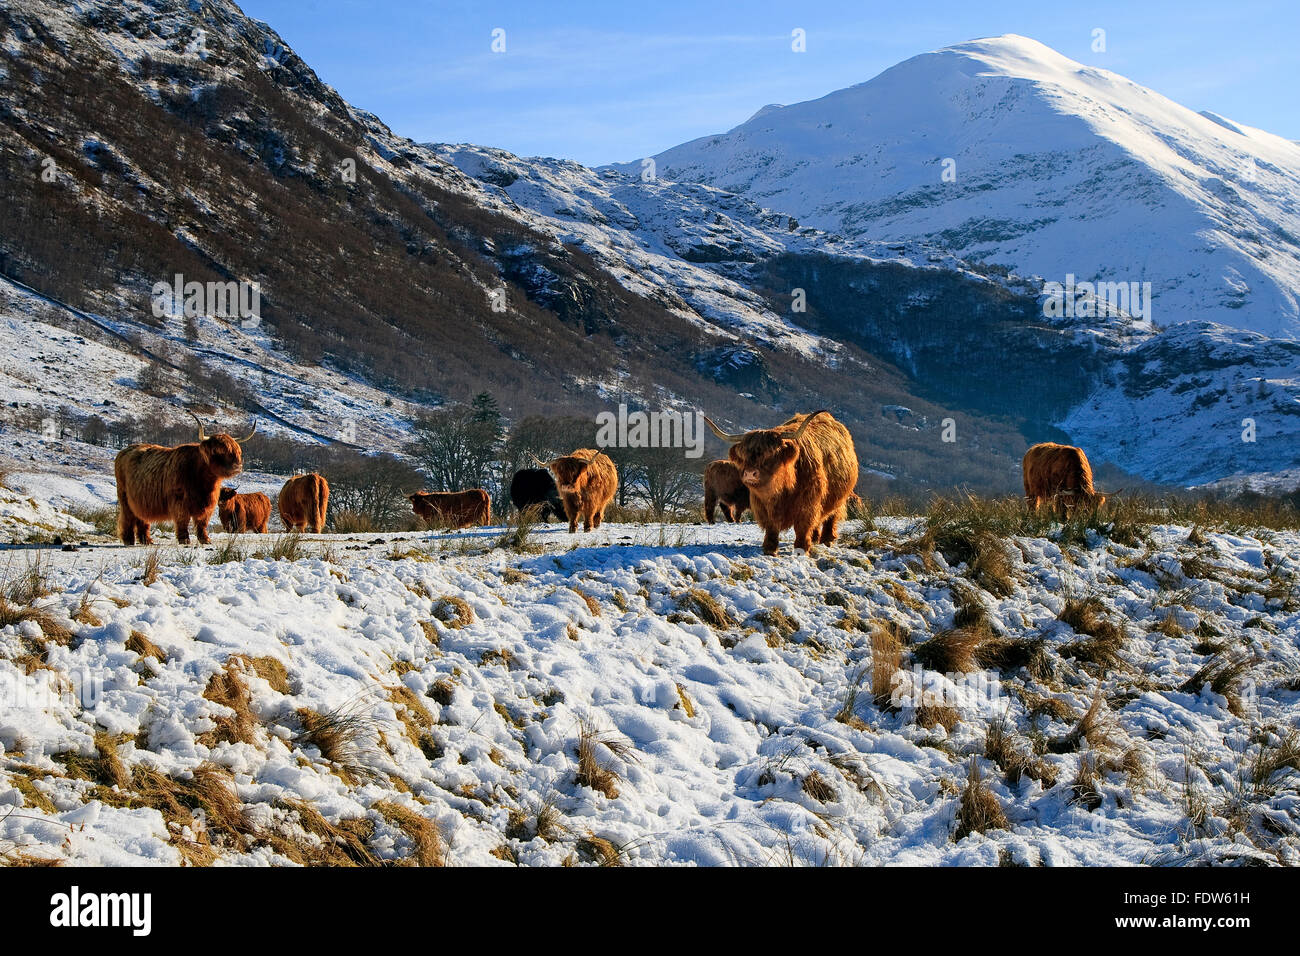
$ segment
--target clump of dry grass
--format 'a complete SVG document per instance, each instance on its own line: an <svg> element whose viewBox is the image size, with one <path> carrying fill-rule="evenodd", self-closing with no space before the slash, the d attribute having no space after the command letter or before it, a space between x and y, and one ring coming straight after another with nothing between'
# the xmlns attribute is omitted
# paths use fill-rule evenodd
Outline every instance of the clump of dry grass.
<svg viewBox="0 0 1300 956"><path fill-rule="evenodd" d="M543 549L539 544L532 540L536 528L542 523L540 518L542 505L532 505L518 512L506 521L500 536L494 544L494 548L526 554L540 553Z"/></svg>
<svg viewBox="0 0 1300 956"><path fill-rule="evenodd" d="M954 841L960 841L975 831L982 834L992 829L1009 829L1010 824L999 802L984 781L976 759L971 758L966 783L961 793Z"/></svg>
<svg viewBox="0 0 1300 956"><path fill-rule="evenodd" d="M1028 740L1016 733L1010 722L1005 717L997 717L987 726L983 755L1003 769L1005 783L1015 785L1024 777L1040 781L1045 789L1049 789L1056 784L1056 773L1053 767L1036 754Z"/></svg>
<svg viewBox="0 0 1300 956"><path fill-rule="evenodd" d="M287 799L276 802L275 807L286 815L278 827L262 835L270 847L297 864L311 866L352 866L375 867L381 865L379 859L368 849L367 842L374 829L373 823L362 818L355 818L332 824L314 807L305 801Z"/></svg>
<svg viewBox="0 0 1300 956"><path fill-rule="evenodd" d="M1226 698L1230 712L1237 716L1243 716L1244 703L1240 695L1239 686L1241 680L1258 661L1253 655L1225 650L1214 655L1178 688L1183 692L1199 694L1207 684L1214 693Z"/></svg>
<svg viewBox="0 0 1300 956"><path fill-rule="evenodd" d="M862 683L868 671L867 667L861 667L851 679L847 687L840 707L834 716L834 720L859 730L865 730L868 726L855 713L857 700L860 693Z"/></svg>
<svg viewBox="0 0 1300 956"><path fill-rule="evenodd" d="M978 645L975 652L976 661L982 667L997 670L1002 673L1015 672L1024 668L1032 679L1042 682L1050 680L1054 673L1053 661L1047 650L1045 638L1004 638L993 636Z"/></svg>
<svg viewBox="0 0 1300 956"><path fill-rule="evenodd" d="M730 613L719 601L706 591L701 589L690 589L678 598L677 603L679 608L691 610L703 621L710 626L719 630L731 629L737 626L737 622Z"/></svg>
<svg viewBox="0 0 1300 956"><path fill-rule="evenodd" d="M1268 740L1262 741L1250 767L1250 780L1255 791L1262 794L1270 793L1274 788L1276 775L1286 770L1300 773L1300 732L1292 730L1275 743Z"/></svg>
<svg viewBox="0 0 1300 956"><path fill-rule="evenodd" d="M447 678L440 678L434 682L426 693L432 699L442 706L450 706L454 698L455 690L455 683Z"/></svg>
<svg viewBox="0 0 1300 956"><path fill-rule="evenodd" d="M153 658L160 664L165 664L168 659L167 654L143 633L133 629L125 644L126 649L136 654L142 658Z"/></svg>
<svg viewBox="0 0 1300 956"><path fill-rule="evenodd" d="M603 867L615 867L622 866L622 859L620 850L611 842L604 838L588 833L576 841L575 848L581 859L586 862L595 863Z"/></svg>
<svg viewBox="0 0 1300 956"><path fill-rule="evenodd" d="M601 615L601 607L598 599L587 592L574 586L571 590L581 598L593 616L599 618Z"/></svg>
<svg viewBox="0 0 1300 956"><path fill-rule="evenodd" d="M376 720L368 714L357 712L349 705L322 714L303 707L295 712L303 729L293 739L315 746L325 760L329 762L342 780L351 785L362 779L374 777L375 773L363 764L362 760L369 749L378 729Z"/></svg>
<svg viewBox="0 0 1300 956"><path fill-rule="evenodd" d="M1085 753L1080 756L1075 779L1071 784L1068 802L1082 804L1090 813L1102 805L1103 799L1099 787L1101 777L1097 758L1094 754Z"/></svg>
<svg viewBox="0 0 1300 956"><path fill-rule="evenodd" d="M1096 749L1110 746L1112 742L1112 734L1103 705L1102 689L1099 684L1090 706L1070 731L1065 735L1049 738L1046 742L1046 748L1053 753L1066 753L1076 751L1081 743L1086 742Z"/></svg>
<svg viewBox="0 0 1300 956"><path fill-rule="evenodd" d="M403 725L408 738L430 761L435 759L442 754L442 747L432 735L435 720L418 695L408 687L399 684L387 688L399 720Z"/></svg>
<svg viewBox="0 0 1300 956"><path fill-rule="evenodd" d="M145 555L141 565L142 572L140 582L146 586L151 586L158 581L161 569L161 548L153 546Z"/></svg>
<svg viewBox="0 0 1300 956"><path fill-rule="evenodd" d="M439 598L433 603L432 612L436 618L449 628L454 630L464 628L473 622L474 614L470 605L464 600L455 596L446 595Z"/></svg>
<svg viewBox="0 0 1300 956"><path fill-rule="evenodd" d="M372 805L388 822L402 830L411 843L411 854L407 859L411 865L423 867L440 867L445 865L445 845L437 823L409 808L389 801L381 801Z"/></svg>
<svg viewBox="0 0 1300 956"><path fill-rule="evenodd" d="M883 708L892 704L895 679L901 664L903 644L900 625L893 620L873 621L870 633L871 651L871 682L873 699L877 707Z"/></svg>
<svg viewBox="0 0 1300 956"><path fill-rule="evenodd" d="M1185 635L1182 629L1178 624L1176 614L1174 609L1170 608L1165 615L1155 626L1151 628L1151 632L1161 634L1167 637L1176 639L1184 637Z"/></svg>
<svg viewBox="0 0 1300 956"><path fill-rule="evenodd" d="M100 731L93 736L94 753L87 755L75 750L56 754L52 759L63 765L68 776L97 783L107 787L125 788L131 785L131 776L127 771L117 751L117 742L107 733Z"/></svg>
<svg viewBox="0 0 1300 956"><path fill-rule="evenodd" d="M778 607L760 609L751 617L755 622L769 632L768 643L774 646L786 641L802 628L799 622Z"/></svg>
<svg viewBox="0 0 1300 956"><path fill-rule="evenodd" d="M986 624L967 627L959 627L942 630L926 641L915 646L913 653L917 662L926 669L944 673L971 672L978 669L977 653L981 645L994 638L993 632Z"/></svg>
<svg viewBox="0 0 1300 956"><path fill-rule="evenodd" d="M22 571L12 577L6 572L5 578L0 581L0 627L18 625L27 622L35 623L46 638L64 646L72 640L73 634L53 613L51 609L36 603L52 593L48 580L48 570L43 559L37 558L26 565Z"/></svg>
<svg viewBox="0 0 1300 956"><path fill-rule="evenodd" d="M292 694L292 689L285 665L279 659L269 656L262 656L254 658L250 658L240 655L241 659L256 675L266 681L271 688L276 692L287 696Z"/></svg>
<svg viewBox="0 0 1300 956"><path fill-rule="evenodd" d="M221 742L250 744L255 741L254 730L257 722L251 708L251 695L242 673L242 660L236 656L227 660L225 669L213 674L203 694L204 698L229 709L232 714L214 716L215 729L199 736L199 741L209 748Z"/></svg>
<svg viewBox="0 0 1300 956"><path fill-rule="evenodd" d="M679 701L678 705L686 715L688 719L693 719L696 715L696 710L684 686L679 682L675 684Z"/></svg>
<svg viewBox="0 0 1300 956"><path fill-rule="evenodd" d="M836 790L816 769L804 776L800 784L801 789L813 799L820 803L827 803L836 800Z"/></svg>
<svg viewBox="0 0 1300 956"><path fill-rule="evenodd" d="M579 722L579 738L577 748L578 770L574 783L600 792L610 799L616 799L618 795L617 783L621 780L620 773L600 761L598 753L603 747L616 757L623 760L635 759L630 741L611 733L600 734L586 720Z"/></svg>
<svg viewBox="0 0 1300 956"><path fill-rule="evenodd" d="M922 703L915 711L914 718L916 724L926 729L932 729L937 726L941 726L949 733L961 720L959 711L952 706L941 704Z"/></svg>
<svg viewBox="0 0 1300 956"><path fill-rule="evenodd" d="M295 562L307 556L302 533L296 530L283 533L272 538L270 547L260 549L252 555L256 558L271 561L285 560Z"/></svg>
<svg viewBox="0 0 1300 956"><path fill-rule="evenodd" d="M1126 637L1123 628L1102 616L1106 606L1096 595L1081 599L1069 597L1057 618L1070 626L1076 633L1087 635L1085 639L1068 643L1061 647L1060 654L1096 666L1101 673L1123 666L1125 662L1119 653L1125 645Z"/></svg>

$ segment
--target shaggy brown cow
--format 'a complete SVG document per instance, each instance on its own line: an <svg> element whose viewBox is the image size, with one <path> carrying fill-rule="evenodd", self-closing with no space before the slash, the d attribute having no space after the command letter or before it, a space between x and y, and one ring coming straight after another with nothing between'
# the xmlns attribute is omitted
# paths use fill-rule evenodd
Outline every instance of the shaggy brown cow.
<svg viewBox="0 0 1300 956"><path fill-rule="evenodd" d="M189 543L189 522L194 519L200 544L210 543L207 526L216 505L222 480L238 475L242 469L242 452L239 443L252 437L256 427L244 439L236 439L224 432L207 437L201 421L191 413L198 425L198 441L170 447L142 443L131 445L117 455L114 468L119 502L118 531L124 545L152 544L150 523L174 521L178 543Z"/></svg>
<svg viewBox="0 0 1300 956"><path fill-rule="evenodd" d="M714 523L717 508L720 504L723 516L729 522L738 522L744 511L750 508L750 491L742 482L740 473L735 464L727 459L719 459L712 462L706 467L703 478L705 492L704 503L704 514L706 521L710 524Z"/></svg>
<svg viewBox="0 0 1300 956"><path fill-rule="evenodd" d="M582 520L584 532L600 526L606 509L613 499L618 487L617 468L608 456L596 449L577 449L569 455L556 458L549 462L538 463L550 469L555 477L559 494L569 521L569 533L575 533L579 516Z"/></svg>
<svg viewBox="0 0 1300 956"><path fill-rule="evenodd" d="M750 494L750 504L757 524L765 530L763 549L769 555L777 553L780 532L793 527L796 547L809 554L814 543L831 544L836 538L838 522L846 516L846 504L858 480L858 462L850 433L827 410L823 410L807 415L796 415L776 428L733 434L725 433L706 416L706 421L717 436L731 444L730 459L735 463Z"/></svg>
<svg viewBox="0 0 1300 956"><path fill-rule="evenodd" d="M408 495L416 515L428 523L438 522L457 529L477 525L487 525L491 523L491 505L488 493L481 488L454 492L418 492Z"/></svg>
<svg viewBox="0 0 1300 956"><path fill-rule="evenodd" d="M222 487L219 494L218 513L223 530L229 533L267 533L269 519L271 512L271 501L265 493L238 494L235 488Z"/></svg>
<svg viewBox="0 0 1300 956"><path fill-rule="evenodd" d="M330 492L328 483L324 477L315 473L293 476L285 482L278 497L278 508L281 519L288 530L310 531L317 534L321 533L325 526L328 502Z"/></svg>
<svg viewBox="0 0 1300 956"><path fill-rule="evenodd" d="M1022 466L1025 497L1033 511L1040 511L1044 503L1049 503L1062 520L1068 520L1073 511L1080 506L1091 509L1101 508L1109 495L1095 491L1089 460L1081 448L1048 442L1031 446L1024 455Z"/></svg>

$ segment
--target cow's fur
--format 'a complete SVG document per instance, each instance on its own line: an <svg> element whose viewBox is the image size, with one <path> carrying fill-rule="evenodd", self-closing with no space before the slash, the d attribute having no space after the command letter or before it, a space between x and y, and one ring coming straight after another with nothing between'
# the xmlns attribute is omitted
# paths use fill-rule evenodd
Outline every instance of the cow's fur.
<svg viewBox="0 0 1300 956"><path fill-rule="evenodd" d="M714 523L716 511L720 505L724 518L729 522L738 522L745 511L750 508L750 492L741 480L740 472L734 463L727 459L719 459L712 462L706 467L703 478L704 490L704 517L709 524Z"/></svg>
<svg viewBox="0 0 1300 956"><path fill-rule="evenodd" d="M324 477L315 472L292 477L285 482L278 497L278 510L282 521L288 530L310 531L319 534L324 530L330 492L328 483Z"/></svg>
<svg viewBox="0 0 1300 956"><path fill-rule="evenodd" d="M152 544L150 524L168 521L174 522L178 543L189 543L189 522L194 521L199 542L206 545L210 541L207 526L218 503L218 494L222 481L238 475L242 469L242 453L238 442L228 434L220 433L196 442L170 447L148 444L131 445L116 456L114 469L119 502L118 531L124 545Z"/></svg>
<svg viewBox="0 0 1300 956"><path fill-rule="evenodd" d="M412 504L415 514L426 522L443 524L450 528L462 528L477 525L487 525L491 523L491 506L489 494L482 488L451 492L417 492L407 496Z"/></svg>
<svg viewBox="0 0 1300 956"><path fill-rule="evenodd" d="M229 533L267 533L271 509L271 501L267 495L259 492L255 493L239 494L234 488L222 487L219 494L218 513L223 530Z"/></svg>
<svg viewBox="0 0 1300 956"><path fill-rule="evenodd" d="M550 521L552 516L561 518L565 516L564 507L559 495L554 479L549 471L543 468L526 468L516 471L511 480L510 495L513 506L521 512L530 507L539 506L539 516L542 521Z"/></svg>
<svg viewBox="0 0 1300 956"><path fill-rule="evenodd" d="M554 459L547 464L555 477L559 494L569 521L569 533L576 533L578 519L582 519L584 532L600 526L606 509L613 500L618 487L617 468L608 456L596 449L577 449L569 455Z"/></svg>
<svg viewBox="0 0 1300 956"><path fill-rule="evenodd" d="M1077 508L1095 509L1104 505L1107 496L1096 491L1089 461L1081 448L1049 442L1036 444L1027 450L1022 463L1025 497L1031 509L1038 512L1044 504L1050 505L1062 520L1067 520Z"/></svg>
<svg viewBox="0 0 1300 956"><path fill-rule="evenodd" d="M749 431L728 452L750 494L750 505L757 524L764 529L764 553L776 554L781 531L794 528L795 547L810 554L813 543L831 544L836 539L838 522L846 516L846 504L858 480L858 461L851 436L847 429L826 411L809 416L801 414L772 429ZM801 425L811 417L810 423L798 439L793 438Z"/></svg>

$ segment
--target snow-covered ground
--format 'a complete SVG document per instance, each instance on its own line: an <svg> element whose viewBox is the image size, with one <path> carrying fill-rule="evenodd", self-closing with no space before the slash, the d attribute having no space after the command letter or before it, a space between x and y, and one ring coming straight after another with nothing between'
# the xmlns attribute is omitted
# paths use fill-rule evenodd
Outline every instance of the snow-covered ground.
<svg viewBox="0 0 1300 956"><path fill-rule="evenodd" d="M154 577L145 565L149 551L108 545L38 554L54 592L38 600L52 638L32 619L0 628L0 835L0 851L98 864L285 863L303 846L346 848L353 859L403 860L418 852L420 831L394 805L438 826L445 863L810 864L1300 862L1296 759L1254 786L1251 767L1296 731L1300 651L1300 534L1205 532L1155 526L1135 548L1096 538L1086 548L1035 538L1010 539L1010 593L998 598L938 556L927 565L898 546L915 533L908 519L880 519L875 536L802 556L763 557L755 526L615 525L572 537L556 524L537 531L535 553L493 547L501 531L307 538L296 561L251 554L276 540L246 538L219 564L221 534L208 549L163 547ZM912 656L974 601L1000 638L1042 638L1040 667L1004 671L994 691L955 700L953 712L880 707L871 695L872 627L894 626L905 642L897 688L950 689L959 676L917 671ZM1070 643L1087 640L1058 618L1067 600L1091 596L1123 634L1117 661L1100 677ZM972 761L1006 815L1007 827L953 839ZM1232 696L1180 688L1218 649L1252 657ZM1002 716L1031 768L1013 782L985 755L988 727ZM162 776L191 796L174 805L145 791ZM1068 734L1099 693L1097 720L1084 741ZM21 577L38 552L10 552L11 581ZM339 741L312 735L320 716L343 730ZM211 800L214 786L237 804Z"/></svg>

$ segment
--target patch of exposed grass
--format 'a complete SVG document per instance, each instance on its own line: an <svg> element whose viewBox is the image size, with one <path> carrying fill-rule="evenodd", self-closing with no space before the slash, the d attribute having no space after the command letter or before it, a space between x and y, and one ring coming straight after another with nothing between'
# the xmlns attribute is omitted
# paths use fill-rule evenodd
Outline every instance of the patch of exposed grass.
<svg viewBox="0 0 1300 956"><path fill-rule="evenodd" d="M971 672L977 670L979 665L977 653L981 645L993 638L993 633L988 625L953 628L942 630L927 640L915 646L913 651L916 661L926 669L943 673Z"/></svg>
<svg viewBox="0 0 1300 956"><path fill-rule="evenodd" d="M679 608L692 611L704 622L715 629L724 630L735 628L738 623L726 608L714 597L705 590L696 588L687 591L676 600Z"/></svg>
<svg viewBox="0 0 1300 956"><path fill-rule="evenodd" d="M464 628L473 622L474 614L470 605L464 599L454 596L446 595L439 598L433 603L432 612L435 617L447 627L454 630Z"/></svg>
<svg viewBox="0 0 1300 956"><path fill-rule="evenodd" d="M1240 681L1258 661L1253 655L1225 650L1213 656L1179 687L1180 691L1198 695L1207 684L1214 693L1226 698L1229 709L1235 716L1244 716L1244 703L1239 692Z"/></svg>
<svg viewBox="0 0 1300 956"><path fill-rule="evenodd" d="M210 748L220 742L251 744L256 740L254 732L257 722L251 708L251 696L242 674L242 660L235 656L227 660L224 670L214 673L206 686L203 697L230 710L231 714L213 716L214 729L199 736L199 741Z"/></svg>
<svg viewBox="0 0 1300 956"><path fill-rule="evenodd" d="M984 781L976 759L971 758L966 783L961 792L954 840L959 841L974 832L983 834L992 829L1010 829L1010 824L998 800Z"/></svg>
<svg viewBox="0 0 1300 956"><path fill-rule="evenodd" d="M579 738L577 746L578 771L574 783L602 793L609 799L616 799L619 795L617 785L621 778L618 772L601 761L598 753L603 749L622 760L630 760L634 757L631 742L612 733L599 734L592 725L583 720L579 725Z"/></svg>
<svg viewBox="0 0 1300 956"><path fill-rule="evenodd" d="M445 865L445 845L439 828L436 822L407 807L388 801L381 801L372 805L386 820L404 833L411 845L411 853L406 859L410 864L423 867L440 867Z"/></svg>
<svg viewBox="0 0 1300 956"><path fill-rule="evenodd" d="M153 642L143 632L133 629L125 644L126 649L136 654L142 658L153 658L160 664L165 664L168 659L167 654Z"/></svg>

